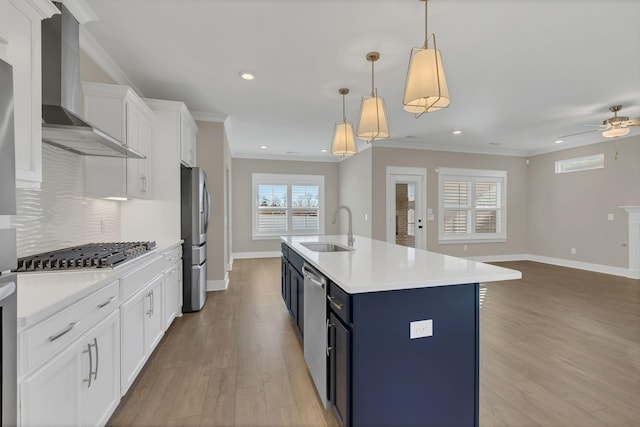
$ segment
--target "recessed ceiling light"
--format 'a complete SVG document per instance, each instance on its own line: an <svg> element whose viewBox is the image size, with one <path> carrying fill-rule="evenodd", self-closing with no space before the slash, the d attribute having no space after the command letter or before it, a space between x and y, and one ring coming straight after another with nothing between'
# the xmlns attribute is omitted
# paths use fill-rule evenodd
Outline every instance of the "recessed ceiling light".
<svg viewBox="0 0 640 427"><path fill-rule="evenodd" d="M262 149L266 149L269 148L265 145L261 145L260 148Z"/></svg>
<svg viewBox="0 0 640 427"><path fill-rule="evenodd" d="M253 80L255 77L255 75L251 73L247 72L240 72L239 74L242 79L247 80Z"/></svg>
<svg viewBox="0 0 640 427"><path fill-rule="evenodd" d="M453 134L457 135L462 133L462 131L460 130L456 130L452 132Z"/></svg>
<svg viewBox="0 0 640 427"><path fill-rule="evenodd" d="M563 141L562 139L558 139L554 141L555 144L559 144L563 142Z"/></svg>
<svg viewBox="0 0 640 427"><path fill-rule="evenodd" d="M329 151L326 149L321 149L321 152L325 153Z"/></svg>

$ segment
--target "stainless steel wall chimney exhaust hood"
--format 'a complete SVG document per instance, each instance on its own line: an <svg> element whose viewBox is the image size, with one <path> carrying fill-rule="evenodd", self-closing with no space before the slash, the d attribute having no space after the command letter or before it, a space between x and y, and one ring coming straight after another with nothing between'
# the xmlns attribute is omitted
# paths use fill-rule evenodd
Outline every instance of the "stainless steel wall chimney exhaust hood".
<svg viewBox="0 0 640 427"><path fill-rule="evenodd" d="M143 159L145 156L80 118L77 112L80 107L81 86L80 81L80 68L79 23L62 3L53 3L61 10L61 15L55 15L42 21L42 132L43 142L83 155Z"/></svg>

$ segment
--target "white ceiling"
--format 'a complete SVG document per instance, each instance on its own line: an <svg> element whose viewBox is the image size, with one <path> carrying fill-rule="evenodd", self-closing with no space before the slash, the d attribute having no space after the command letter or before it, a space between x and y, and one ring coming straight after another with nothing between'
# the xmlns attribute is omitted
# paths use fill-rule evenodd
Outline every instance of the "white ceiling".
<svg viewBox="0 0 640 427"><path fill-rule="evenodd" d="M370 64L364 59L367 52L377 50L382 54L376 65L376 85L387 106L392 144L506 154L527 155L606 140L597 132L566 138L564 144L553 144L558 136L594 129L586 124L600 123L611 115L607 107L622 103L624 116L640 117L640 0L429 0L429 31L435 33L441 51L451 99L450 108L415 118L401 107L410 49L424 42L424 2L410 0L86 0L100 20L86 24L86 28L146 97L184 101L192 111L228 115L228 133L234 157L304 158L330 161L336 158L319 150L329 148L334 123L342 117L339 87L352 89L347 98L347 119L356 125L361 98L370 91ZM240 71L249 71L257 75L254 81L240 80ZM640 128L633 128L629 136L640 134ZM464 131L459 136L450 133L457 129ZM360 150L368 144L359 142Z"/></svg>

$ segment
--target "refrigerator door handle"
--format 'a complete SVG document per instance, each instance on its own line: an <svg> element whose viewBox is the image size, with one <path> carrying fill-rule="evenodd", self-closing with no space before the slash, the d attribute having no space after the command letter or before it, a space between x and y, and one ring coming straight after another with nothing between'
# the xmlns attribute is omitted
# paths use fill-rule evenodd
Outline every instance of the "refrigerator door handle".
<svg viewBox="0 0 640 427"><path fill-rule="evenodd" d="M204 223L204 230L206 234L208 227L210 218L210 214L211 204L210 195L207 188L206 181L203 186L203 200L205 201L206 205Z"/></svg>

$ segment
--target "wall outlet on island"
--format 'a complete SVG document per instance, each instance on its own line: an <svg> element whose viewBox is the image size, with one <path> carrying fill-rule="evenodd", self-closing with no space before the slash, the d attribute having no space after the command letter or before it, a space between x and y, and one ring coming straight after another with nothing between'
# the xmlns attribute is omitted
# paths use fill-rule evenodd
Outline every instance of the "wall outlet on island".
<svg viewBox="0 0 640 427"><path fill-rule="evenodd" d="M426 319L428 320L414 321L410 322L410 339L420 338L433 336L433 319Z"/></svg>
<svg viewBox="0 0 640 427"><path fill-rule="evenodd" d="M576 248L571 248L571 254L576 254Z"/></svg>

